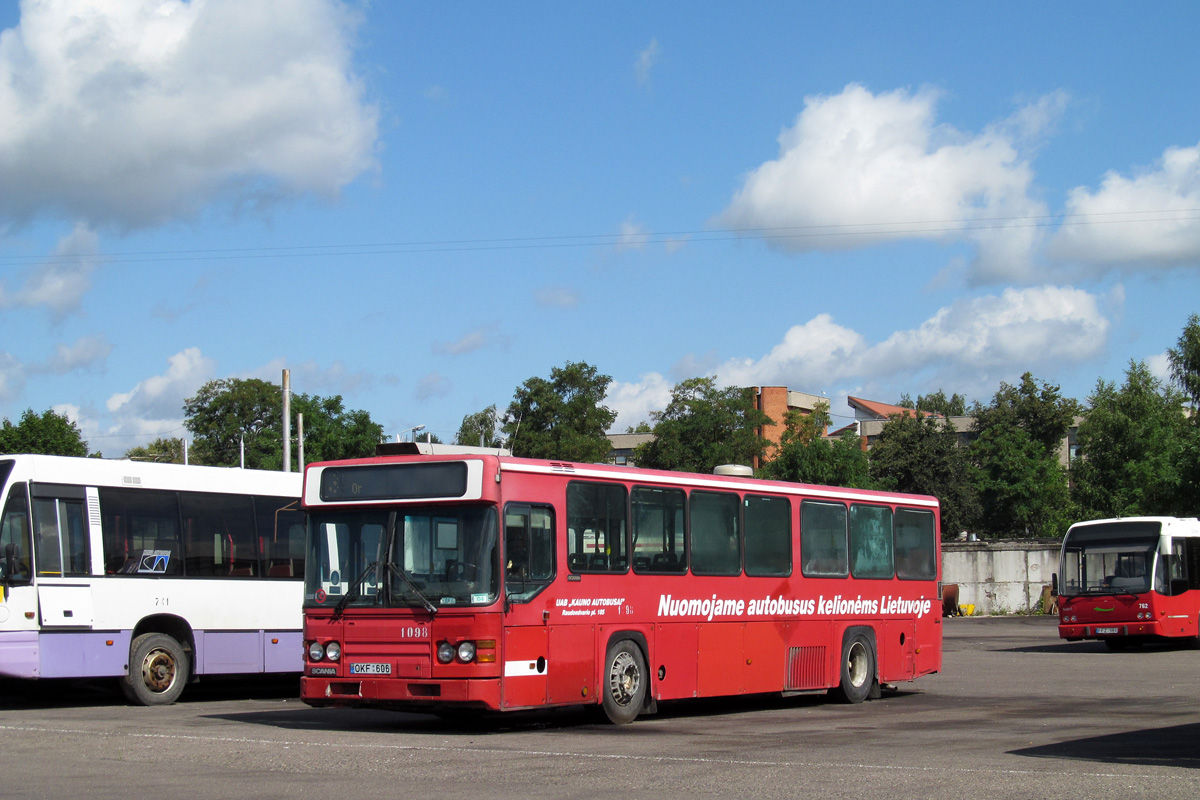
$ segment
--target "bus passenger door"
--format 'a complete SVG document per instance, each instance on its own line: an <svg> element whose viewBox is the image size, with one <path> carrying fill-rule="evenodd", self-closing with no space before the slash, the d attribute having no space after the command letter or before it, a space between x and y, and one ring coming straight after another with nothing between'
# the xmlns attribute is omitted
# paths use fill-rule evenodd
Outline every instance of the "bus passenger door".
<svg viewBox="0 0 1200 800"><path fill-rule="evenodd" d="M548 627L540 626L504 627L503 652L502 706L507 709L540 706L545 704L547 697L548 646Z"/></svg>

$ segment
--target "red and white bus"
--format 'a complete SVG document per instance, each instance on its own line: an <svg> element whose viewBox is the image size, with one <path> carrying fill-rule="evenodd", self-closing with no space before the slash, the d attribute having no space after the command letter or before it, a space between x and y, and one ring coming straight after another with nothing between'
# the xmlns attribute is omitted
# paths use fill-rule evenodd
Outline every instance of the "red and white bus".
<svg viewBox="0 0 1200 800"><path fill-rule="evenodd" d="M1200 637L1200 518L1140 517L1091 521L1074 524L1064 538L1057 584L1060 638L1071 640L1099 639L1114 651L1143 642Z"/></svg>
<svg viewBox="0 0 1200 800"><path fill-rule="evenodd" d="M657 701L750 694L835 691L851 703L878 696L881 684L905 681L941 670L941 638L939 505L936 498L759 480L741 474L705 475L472 454L399 456L312 464L306 470L303 503L308 518L302 699L313 706L365 706L445 713L471 708L500 711L598 703L615 724L655 711Z"/></svg>

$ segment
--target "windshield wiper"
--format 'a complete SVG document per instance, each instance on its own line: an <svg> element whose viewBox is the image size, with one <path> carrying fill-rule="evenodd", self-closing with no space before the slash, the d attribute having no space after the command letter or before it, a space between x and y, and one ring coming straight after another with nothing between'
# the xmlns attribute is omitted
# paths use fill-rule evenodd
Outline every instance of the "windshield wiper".
<svg viewBox="0 0 1200 800"><path fill-rule="evenodd" d="M424 608L432 614L436 615L439 609L422 593L415 583L402 568L388 560L386 567L388 571L400 577L412 591L420 601Z"/></svg>
<svg viewBox="0 0 1200 800"><path fill-rule="evenodd" d="M355 580L350 584L345 595L338 601L333 610L333 615L335 618L341 614L349 604L359 597L362 583L370 572L378 568L380 561L375 561L368 564Z"/></svg>

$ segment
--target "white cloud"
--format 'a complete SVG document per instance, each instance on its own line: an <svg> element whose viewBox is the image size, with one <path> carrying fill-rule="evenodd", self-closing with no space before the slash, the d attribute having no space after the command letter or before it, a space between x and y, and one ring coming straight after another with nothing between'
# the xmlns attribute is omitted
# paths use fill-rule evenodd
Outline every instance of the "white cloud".
<svg viewBox="0 0 1200 800"><path fill-rule="evenodd" d="M614 381L610 384L603 404L619 414L611 430L622 433L628 428L643 422L651 422L650 412L663 410L670 401L673 384L659 373L647 373L634 383Z"/></svg>
<svg viewBox="0 0 1200 800"><path fill-rule="evenodd" d="M98 248L96 235L87 226L80 224L69 234L60 240L51 258L30 271L20 289L8 290L6 283L0 283L0 311L15 308L45 307L56 321L60 321L69 314L79 309L83 297L91 288L90 277L96 266L95 258Z"/></svg>
<svg viewBox="0 0 1200 800"><path fill-rule="evenodd" d="M311 360L293 364L281 357L239 374L235 376L243 379L254 378L278 385L282 384L283 369L288 369L290 373L290 386L293 394L319 395L323 397L351 394L359 390L372 387L377 379L370 371L350 371L342 361L336 361L328 367L323 367Z"/></svg>
<svg viewBox="0 0 1200 800"><path fill-rule="evenodd" d="M577 291L569 287L557 286L540 288L535 294L535 301L539 306L557 308L572 308L577 306L579 302L579 295Z"/></svg>
<svg viewBox="0 0 1200 800"><path fill-rule="evenodd" d="M330 196L374 164L378 112L363 99L364 88L351 70L350 42L356 21L349 9L335 0L211 0L186 3L169 0L48 0L22 4L20 25L0 35L0 186L21 186L21 191L0 192L0 220L24 221L45 212L119 228L143 226L194 213L208 201L225 196L251 206L305 191Z"/></svg>
<svg viewBox="0 0 1200 800"><path fill-rule="evenodd" d="M25 365L18 358L7 352L0 352L0 401L9 402L19 397L25 387L26 373Z"/></svg>
<svg viewBox="0 0 1200 800"><path fill-rule="evenodd" d="M120 428L138 427L140 420L170 420L175 424L183 424L182 402L215 374L215 362L202 354L199 348L193 347L184 350L168 358L168 367L165 373L147 378L140 382L128 392L113 394L106 403L107 410L113 414Z"/></svg>
<svg viewBox="0 0 1200 800"><path fill-rule="evenodd" d="M60 375L80 370L91 370L103 365L112 351L112 346L102 334L78 339L72 346L60 343L55 346L55 353L45 364L30 368L30 372L41 372Z"/></svg>
<svg viewBox="0 0 1200 800"><path fill-rule="evenodd" d="M656 38L655 38L639 53L635 63L634 69L636 78L639 85L647 85L650 81L650 72L657 62L660 54L660 46Z"/></svg>
<svg viewBox="0 0 1200 800"><path fill-rule="evenodd" d="M1068 194L1064 223L1051 242L1050 254L1058 260L1084 264L1087 271L1104 272L1121 267L1143 267L1168 268L1200 264L1200 152L1199 146L1168 148L1153 168L1139 170L1129 177L1110 170L1094 192L1086 187L1077 187Z"/></svg>
<svg viewBox="0 0 1200 800"><path fill-rule="evenodd" d="M438 355L459 356L471 353L485 348L506 347L511 343L509 337L497 333L498 326L493 323L481 326L465 334L455 341L447 342L437 342L432 345L432 352Z"/></svg>
<svg viewBox="0 0 1200 800"><path fill-rule="evenodd" d="M897 90L877 95L853 83L837 95L808 97L793 126L779 134L779 155L750 172L718 223L763 237L774 247L794 252L844 249L903 239L974 242L978 251L969 276L972 283L1030 279L1039 229L1021 218L1046 215L1044 204L1031 197L1033 173L1023 146L1032 149L1066 102L1064 94L1049 95L972 136L936 121L937 92Z"/></svg>
<svg viewBox="0 0 1200 800"><path fill-rule="evenodd" d="M1078 363L1102 354L1110 326L1096 296L1075 288L1050 286L1020 290L1009 289L997 295L966 299L944 308L915 329L899 331L874 345L858 332L836 324L829 315L820 315L787 331L782 342L760 359L730 360L713 370L722 385L787 385L803 391L833 393L846 384L870 383L904 387L915 395L914 385L943 386L978 397L991 391L1000 380L1009 380L1025 371Z"/></svg>
<svg viewBox="0 0 1200 800"><path fill-rule="evenodd" d="M1145 363L1151 374L1154 377L1165 385L1171 384L1171 368L1168 353L1162 352L1150 356L1145 359Z"/></svg>
<svg viewBox="0 0 1200 800"><path fill-rule="evenodd" d="M629 219L621 223L616 246L617 251L642 250L649 241L650 235L643 226L631 219Z"/></svg>
<svg viewBox="0 0 1200 800"><path fill-rule="evenodd" d="M453 383L445 376L435 371L424 376L418 383L415 394L418 400L425 401L446 396L453 390Z"/></svg>

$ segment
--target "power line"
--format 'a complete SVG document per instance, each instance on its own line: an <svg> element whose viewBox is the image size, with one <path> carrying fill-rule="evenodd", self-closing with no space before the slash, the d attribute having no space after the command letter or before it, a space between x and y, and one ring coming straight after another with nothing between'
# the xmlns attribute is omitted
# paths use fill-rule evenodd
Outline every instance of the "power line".
<svg viewBox="0 0 1200 800"><path fill-rule="evenodd" d="M964 219L850 223L830 225L785 226L519 237L416 240L409 241L276 246L268 247L129 251L93 254L0 255L0 264L71 264L85 262L99 265L173 262L398 255L443 252L491 251L668 244L685 239L691 244L755 238L776 241L794 239L898 237L1008 229L1200 221L1200 208L1074 214L968 218Z"/></svg>

